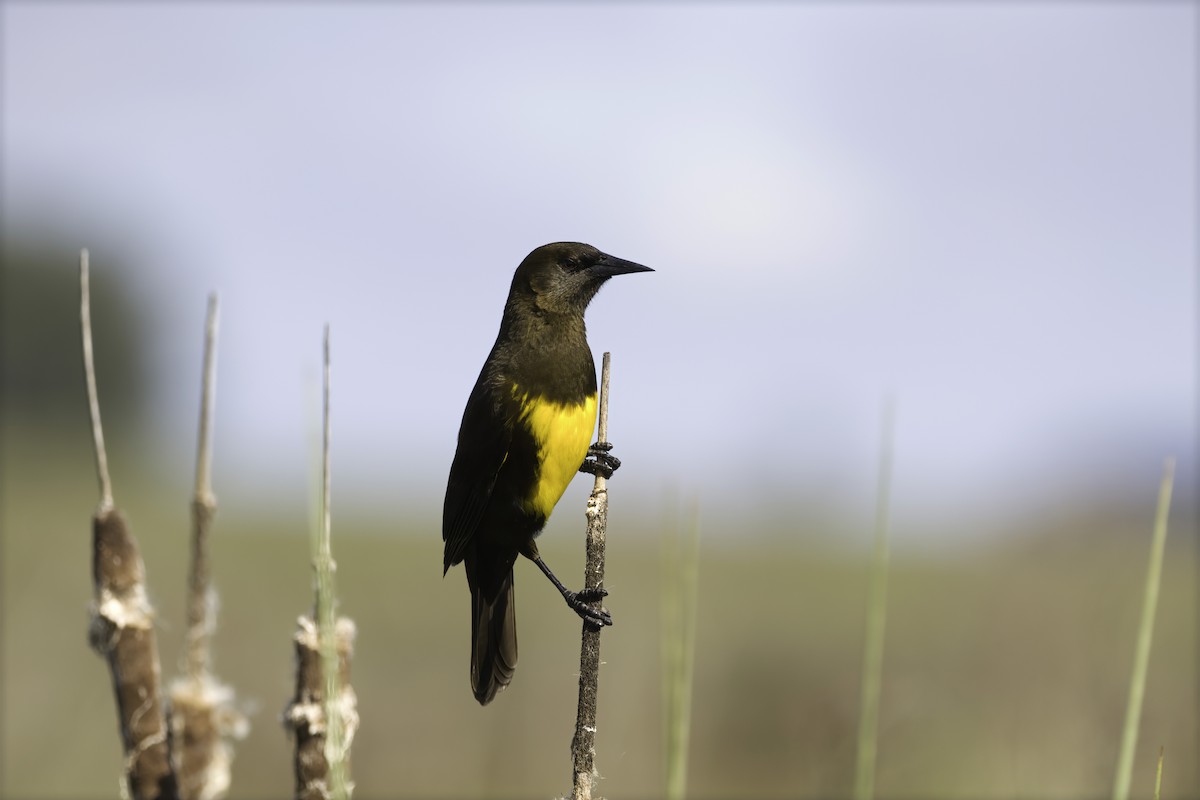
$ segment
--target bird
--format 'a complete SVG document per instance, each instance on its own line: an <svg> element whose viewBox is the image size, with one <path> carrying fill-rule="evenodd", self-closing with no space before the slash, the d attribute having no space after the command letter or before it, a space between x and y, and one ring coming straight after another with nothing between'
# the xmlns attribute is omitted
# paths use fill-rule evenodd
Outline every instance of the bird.
<svg viewBox="0 0 1200 800"><path fill-rule="evenodd" d="M517 661L517 648L513 568L519 554L534 562L587 625L612 625L611 614L594 604L608 594L604 588L575 592L566 588L541 557L535 541L575 473L582 471L609 477L620 464L606 441L589 446L597 415L597 380L593 357L586 339L584 312L602 285L613 276L654 270L607 254L590 245L576 242L556 242L536 248L516 268L502 315L499 332L466 403L448 479L443 511L444 577L452 566L463 563L471 595L471 687L477 702L486 706L512 679Z"/></svg>

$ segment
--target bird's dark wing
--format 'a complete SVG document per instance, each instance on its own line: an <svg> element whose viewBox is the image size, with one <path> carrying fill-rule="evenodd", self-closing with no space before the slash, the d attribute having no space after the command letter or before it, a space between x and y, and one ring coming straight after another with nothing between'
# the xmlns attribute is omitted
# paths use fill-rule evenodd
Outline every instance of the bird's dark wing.
<svg viewBox="0 0 1200 800"><path fill-rule="evenodd" d="M512 421L507 404L497 397L488 382L485 368L469 398L460 429L456 454L451 469L446 492L443 517L444 571L461 561L468 545L475 534L490 499L497 475L505 461L512 438Z"/></svg>

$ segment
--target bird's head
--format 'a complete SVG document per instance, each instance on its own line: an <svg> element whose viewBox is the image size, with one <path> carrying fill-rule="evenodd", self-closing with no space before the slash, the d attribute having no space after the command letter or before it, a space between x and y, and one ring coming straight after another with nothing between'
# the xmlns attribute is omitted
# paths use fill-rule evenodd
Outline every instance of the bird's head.
<svg viewBox="0 0 1200 800"><path fill-rule="evenodd" d="M528 304L537 314L582 314L603 283L613 276L637 272L653 271L648 267L609 255L588 244L569 242L558 242L536 248L522 262L515 273L509 301Z"/></svg>

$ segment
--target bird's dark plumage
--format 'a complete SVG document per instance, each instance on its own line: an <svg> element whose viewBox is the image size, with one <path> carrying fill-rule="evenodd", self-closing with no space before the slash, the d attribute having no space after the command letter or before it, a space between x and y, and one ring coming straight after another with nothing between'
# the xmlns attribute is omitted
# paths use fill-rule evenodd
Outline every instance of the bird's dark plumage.
<svg viewBox="0 0 1200 800"><path fill-rule="evenodd" d="M484 705L510 682L517 662L513 568L518 553L534 560L583 619L599 624L612 623L606 612L589 607L559 582L542 561L534 541L572 477L584 463L595 424L597 383L594 362L585 337L584 310L604 282L612 276L650 269L609 255L583 243L554 243L533 250L516 269L501 321L500 331L466 404L447 487L443 515L444 571L463 561L472 597L471 683L476 699Z"/></svg>

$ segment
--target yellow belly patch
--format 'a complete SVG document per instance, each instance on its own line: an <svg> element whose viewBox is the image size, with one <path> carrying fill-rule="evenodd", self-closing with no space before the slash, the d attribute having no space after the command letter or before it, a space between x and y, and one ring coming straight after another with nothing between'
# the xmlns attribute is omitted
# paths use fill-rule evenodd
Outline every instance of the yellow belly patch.
<svg viewBox="0 0 1200 800"><path fill-rule="evenodd" d="M596 423L597 401L595 394L578 404L559 404L523 393L514 387L514 394L519 397L522 410L520 419L532 433L539 449L540 470L534 490L523 505L526 510L536 512L547 518L585 459Z"/></svg>

